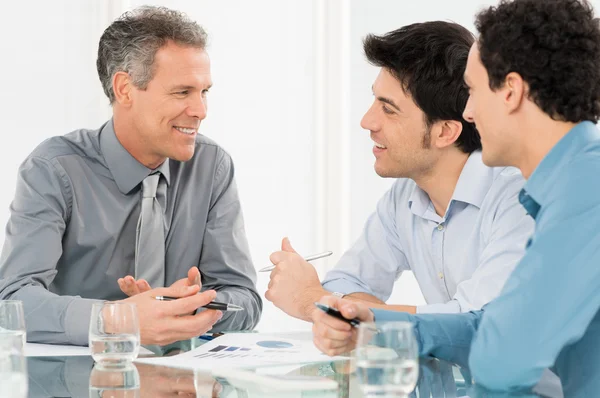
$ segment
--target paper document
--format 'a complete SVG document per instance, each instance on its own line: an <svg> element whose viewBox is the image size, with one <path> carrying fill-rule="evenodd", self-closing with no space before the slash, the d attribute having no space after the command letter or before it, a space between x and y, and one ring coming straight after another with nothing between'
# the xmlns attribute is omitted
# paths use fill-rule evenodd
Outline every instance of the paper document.
<svg viewBox="0 0 600 398"><path fill-rule="evenodd" d="M25 346L25 356L30 357L69 356L91 356L90 348L86 346L63 345L28 343ZM143 347L140 347L139 355L146 355L153 354L152 352Z"/></svg>
<svg viewBox="0 0 600 398"><path fill-rule="evenodd" d="M320 352L310 340L306 340L286 338L276 334L244 333L234 333L221 336L191 351L170 357L142 358L135 360L138 362L173 367L201 370L211 370L217 368L253 368L265 366L270 366L316 362L325 362L349 359L344 357L330 357Z"/></svg>

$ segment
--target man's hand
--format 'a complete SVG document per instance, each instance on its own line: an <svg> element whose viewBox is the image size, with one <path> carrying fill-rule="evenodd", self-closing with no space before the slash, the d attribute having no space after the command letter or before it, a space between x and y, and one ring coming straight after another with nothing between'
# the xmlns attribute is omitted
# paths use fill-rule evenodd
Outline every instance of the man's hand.
<svg viewBox="0 0 600 398"><path fill-rule="evenodd" d="M151 287L146 280L142 279L137 280L132 276L129 275L118 279L118 283L121 290L128 296L132 296L151 290ZM190 267L187 278L183 278L173 283L171 287L177 288L196 285L202 287L200 273L197 267Z"/></svg>
<svg viewBox="0 0 600 398"><path fill-rule="evenodd" d="M282 250L271 254L270 260L276 267L271 273L267 292L265 293L265 297L279 308L291 316L311 322L311 315L315 308L313 303L329 292L322 288L316 271L312 265L304 260L292 247L287 237L282 240Z"/></svg>
<svg viewBox="0 0 600 398"><path fill-rule="evenodd" d="M324 353L330 356L338 355L349 352L355 348L359 331L350 324L326 314L325 312L318 310L313 313L313 340L316 347ZM330 296L325 296L319 301L322 303L339 310L344 317L348 319L358 318L360 321L371 322L374 320L374 315L366 304L361 303Z"/></svg>
<svg viewBox="0 0 600 398"><path fill-rule="evenodd" d="M153 289L128 298L121 301L136 304L140 323L141 344L153 344L164 345L190 338L203 334L212 328L215 323L223 317L221 311L207 310L195 314L196 309L202 307L216 298L216 292L212 289L199 294L199 285ZM179 300L167 301L156 301L153 296L164 296L179 297ZM111 325L105 325L108 330Z"/></svg>

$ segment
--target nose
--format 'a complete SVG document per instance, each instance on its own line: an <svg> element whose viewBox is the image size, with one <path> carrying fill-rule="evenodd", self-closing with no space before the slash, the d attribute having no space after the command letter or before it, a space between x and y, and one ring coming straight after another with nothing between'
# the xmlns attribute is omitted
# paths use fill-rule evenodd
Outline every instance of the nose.
<svg viewBox="0 0 600 398"><path fill-rule="evenodd" d="M374 106L375 108L375 104L374 102L371 106L363 116L361 120L360 124L363 129L371 131L375 131L379 130L379 124L376 118L375 111Z"/></svg>
<svg viewBox="0 0 600 398"><path fill-rule="evenodd" d="M196 119L202 120L206 118L207 112L207 98L201 94L192 98L191 98L187 108L187 115L191 117L198 118Z"/></svg>
<svg viewBox="0 0 600 398"><path fill-rule="evenodd" d="M463 118L467 121L471 123L474 123L473 113L471 96L469 96L463 112Z"/></svg>

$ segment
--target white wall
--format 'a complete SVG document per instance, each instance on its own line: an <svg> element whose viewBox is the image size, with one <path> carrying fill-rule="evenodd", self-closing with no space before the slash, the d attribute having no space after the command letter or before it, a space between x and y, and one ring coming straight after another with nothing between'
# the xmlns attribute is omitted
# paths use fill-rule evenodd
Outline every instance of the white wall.
<svg viewBox="0 0 600 398"><path fill-rule="evenodd" d="M395 0L238 0L220 1L198 0L159 1L125 0L81 0L27 1L5 0L0 17L0 91L0 118L3 122L0 151L0 224L4 225L8 217L8 206L13 197L17 167L32 149L45 138L83 127L98 127L111 113L97 78L95 64L98 39L108 23L123 11L141 4L160 4L185 11L204 26L210 35L209 53L212 59L214 86L210 94L209 115L201 131L223 145L234 158L252 254L257 268L267 265L269 254L278 248L280 238L287 235L300 252L306 254L324 250L335 250L333 258L314 263L322 275L360 234L364 222L392 181L379 178L373 171L372 142L358 124L372 100L371 85L378 71L363 59L361 40L367 33L383 33L409 23L436 19L453 20L473 30L473 15L484 5L496 4L496 0L422 0L418 2ZM306 330L307 324L288 318L266 301L261 330ZM407 304L418 304L424 301L411 274L404 274L396 287L391 301ZM269 276L261 274L257 285L264 294ZM599 10L600 0L594 2Z"/></svg>

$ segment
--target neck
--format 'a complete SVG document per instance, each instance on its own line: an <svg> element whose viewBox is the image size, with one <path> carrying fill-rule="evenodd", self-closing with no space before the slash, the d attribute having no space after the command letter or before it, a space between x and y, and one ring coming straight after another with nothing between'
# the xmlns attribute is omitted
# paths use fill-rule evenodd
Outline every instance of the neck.
<svg viewBox="0 0 600 398"><path fill-rule="evenodd" d="M569 122L560 122L547 118L547 120L539 121L524 126L522 131L526 132L523 139L522 148L517 159L515 159L515 166L520 169L525 179L528 179L543 159L551 150L576 124Z"/></svg>
<svg viewBox="0 0 600 398"><path fill-rule="evenodd" d="M457 183L469 155L461 151L457 148L453 148L440 157L433 168L428 171L428 173L413 179L421 189L427 193L437 213L440 217L444 217L446 210L454 192Z"/></svg>
<svg viewBox="0 0 600 398"><path fill-rule="evenodd" d="M153 170L160 166L166 159L166 158L155 155L144 149L149 145L143 140L143 136L130 118L121 117L120 113L115 107L114 111L113 120L115 134L118 140L121 144L129 153L133 157L140 163L146 167Z"/></svg>

